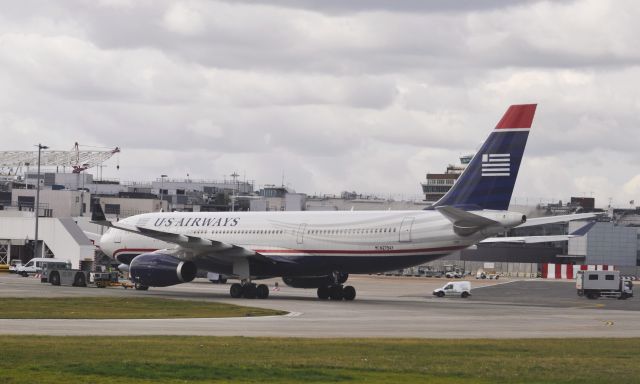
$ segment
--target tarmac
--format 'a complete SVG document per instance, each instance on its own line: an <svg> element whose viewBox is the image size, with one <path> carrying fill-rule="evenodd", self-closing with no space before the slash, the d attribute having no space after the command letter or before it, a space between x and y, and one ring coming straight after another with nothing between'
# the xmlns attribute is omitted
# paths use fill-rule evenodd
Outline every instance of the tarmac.
<svg viewBox="0 0 640 384"><path fill-rule="evenodd" d="M0 273L0 297L22 297L28 306L30 297L54 297L147 296L186 300L212 301L283 310L290 313L284 316L208 319L101 320L19 319L0 319L0 334L97 336L102 335L171 335L342 338L346 337L419 338L561 338L640 337L640 300L636 297L625 300L606 299L590 300L576 295L575 285L572 281L526 280L471 280L472 296L465 299L454 297L437 298L430 292L445 284L448 279L352 275L346 284L357 288L357 297L353 302L317 300L315 289L297 289L286 286L279 278L260 282L270 286L270 298L265 300L232 299L228 294L229 284L217 285L200 278L191 283L142 291L119 288L92 288L58 287L40 283L38 279ZM279 284L279 291L273 290L276 280Z"/></svg>

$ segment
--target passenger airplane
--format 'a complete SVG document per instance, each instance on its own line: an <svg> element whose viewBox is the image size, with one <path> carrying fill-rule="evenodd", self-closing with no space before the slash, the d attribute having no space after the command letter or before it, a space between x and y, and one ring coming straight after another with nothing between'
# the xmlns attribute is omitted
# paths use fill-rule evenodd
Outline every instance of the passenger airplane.
<svg viewBox="0 0 640 384"><path fill-rule="evenodd" d="M527 220L523 214L507 211L536 108L535 104L511 106L455 184L445 196L427 210L407 211L272 212L162 212L137 215L115 222L107 221L99 203L94 206L92 222L110 227L98 243L103 251L121 263L128 264L131 278L137 289L175 285L193 280L198 270L210 271L238 277L242 283L231 284L230 291L231 297L268 298L269 290L265 284L256 285L252 280L267 277L282 277L285 283L295 288L316 288L319 299L352 300L356 297L355 287L343 285L350 274L374 273L414 266L440 258L452 252L461 250L512 228L593 217L587 214Z"/></svg>

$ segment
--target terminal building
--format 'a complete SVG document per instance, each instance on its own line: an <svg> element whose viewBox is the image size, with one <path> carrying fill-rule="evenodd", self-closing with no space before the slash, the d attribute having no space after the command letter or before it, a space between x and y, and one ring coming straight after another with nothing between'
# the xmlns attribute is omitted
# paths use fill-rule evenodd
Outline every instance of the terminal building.
<svg viewBox="0 0 640 384"><path fill-rule="evenodd" d="M426 173L426 181L421 183L423 192L425 196L425 202L434 203L444 196L445 193L448 192L470 162L474 155L466 155L461 157L460 158L460 164L456 165L452 164L448 165L444 173Z"/></svg>

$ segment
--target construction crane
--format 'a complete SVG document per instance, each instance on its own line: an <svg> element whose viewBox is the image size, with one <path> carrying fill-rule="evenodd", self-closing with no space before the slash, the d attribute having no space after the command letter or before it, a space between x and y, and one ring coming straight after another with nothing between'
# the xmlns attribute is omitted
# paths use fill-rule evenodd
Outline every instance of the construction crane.
<svg viewBox="0 0 640 384"><path fill-rule="evenodd" d="M85 170L99 165L121 151L118 147L110 150L80 150L80 145L76 142L72 150L68 151L50 150L45 150L41 152L41 158L40 162L41 166L59 166L71 168L73 173L80 173ZM0 151L0 174L16 175L22 167L37 166L38 158L38 151ZM4 171L8 168L8 172Z"/></svg>

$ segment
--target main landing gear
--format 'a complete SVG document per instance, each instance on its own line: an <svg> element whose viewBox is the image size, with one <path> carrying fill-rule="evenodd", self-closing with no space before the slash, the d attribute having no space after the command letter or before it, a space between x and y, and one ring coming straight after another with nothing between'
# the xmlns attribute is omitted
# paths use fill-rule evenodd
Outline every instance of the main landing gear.
<svg viewBox="0 0 640 384"><path fill-rule="evenodd" d="M323 300L330 299L335 301L339 301L344 299L346 301L351 301L355 299L356 295L356 291L354 287L350 286L343 286L343 284L347 279L348 275L336 271L331 274L333 284L325 286L320 286L317 290L317 295L319 299Z"/></svg>
<svg viewBox="0 0 640 384"><path fill-rule="evenodd" d="M356 291L354 287L350 286L344 286L344 288L342 284L337 284L339 285L324 286L317 288L317 295L319 299L325 300L329 299L337 301L343 300L350 301L354 300L356 296Z"/></svg>
<svg viewBox="0 0 640 384"><path fill-rule="evenodd" d="M269 290L267 285L263 284L257 285L253 283L248 282L243 284L237 283L232 284L230 288L230 294L232 298L238 298L243 297L249 299L264 299L268 298L269 294Z"/></svg>

